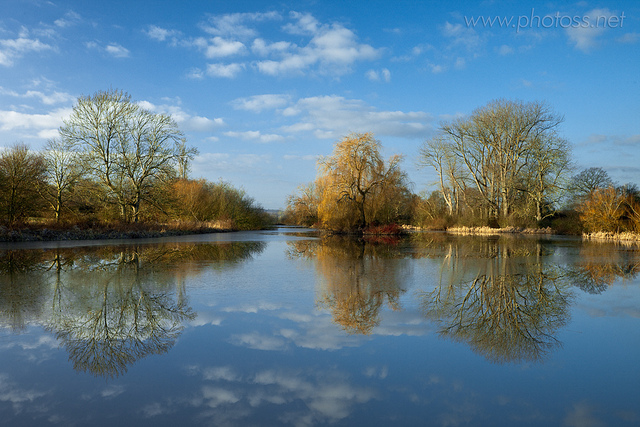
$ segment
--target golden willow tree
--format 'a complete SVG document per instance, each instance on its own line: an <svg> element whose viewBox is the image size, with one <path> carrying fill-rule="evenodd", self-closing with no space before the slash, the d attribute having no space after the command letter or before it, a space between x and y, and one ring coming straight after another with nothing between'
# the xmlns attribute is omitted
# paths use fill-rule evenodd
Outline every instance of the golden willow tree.
<svg viewBox="0 0 640 427"><path fill-rule="evenodd" d="M400 169L401 156L397 155L392 156L385 162L380 153L381 145L372 133L353 133L343 138L335 144L333 153L319 161L319 174L314 184L301 189L301 194L292 196L288 200L288 213L294 220L301 223L311 218L317 219L317 223L323 228L339 231L348 231L366 228L375 224L390 224L407 217L411 202L411 194L407 187L407 175Z"/></svg>

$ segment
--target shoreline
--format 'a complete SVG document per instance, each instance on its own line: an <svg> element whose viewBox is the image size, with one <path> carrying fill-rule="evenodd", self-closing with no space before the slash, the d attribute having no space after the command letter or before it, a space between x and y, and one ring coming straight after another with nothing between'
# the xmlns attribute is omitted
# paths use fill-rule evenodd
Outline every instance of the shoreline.
<svg viewBox="0 0 640 427"><path fill-rule="evenodd" d="M117 225L110 225L82 227L76 225L63 228L33 227L9 228L5 226L0 226L0 243L41 242L99 240L134 239L154 238L174 236L232 232L237 230L207 225L198 225L190 226L166 224L135 224L137 225L122 228Z"/></svg>
<svg viewBox="0 0 640 427"><path fill-rule="evenodd" d="M503 228L479 227L467 227L464 226L460 227L452 227L445 230L446 233L468 235L487 235L510 234L542 235L559 235L557 232L549 227L543 228L531 228L513 227L511 226Z"/></svg>

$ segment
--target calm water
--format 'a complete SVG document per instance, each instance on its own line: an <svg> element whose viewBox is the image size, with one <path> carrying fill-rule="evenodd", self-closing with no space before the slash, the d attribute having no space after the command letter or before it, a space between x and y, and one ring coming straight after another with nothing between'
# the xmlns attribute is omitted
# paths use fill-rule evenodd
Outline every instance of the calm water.
<svg viewBox="0 0 640 427"><path fill-rule="evenodd" d="M244 425L423 425L446 426L487 425L640 426L640 250L623 246L584 243L570 239L451 237L436 233L417 234L399 241L375 242L322 238L292 228L274 231L192 236L160 240L7 245L0 247L0 418L2 425Z"/></svg>

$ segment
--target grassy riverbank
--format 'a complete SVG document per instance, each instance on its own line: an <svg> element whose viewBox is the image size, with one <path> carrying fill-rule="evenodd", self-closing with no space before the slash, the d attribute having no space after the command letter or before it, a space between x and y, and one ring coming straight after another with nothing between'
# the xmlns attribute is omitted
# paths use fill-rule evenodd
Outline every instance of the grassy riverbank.
<svg viewBox="0 0 640 427"><path fill-rule="evenodd" d="M181 221L162 223L141 222L137 223L113 222L97 222L57 223L53 222L41 223L26 223L0 226L0 242L42 241L90 240L111 239L148 238L178 235L211 233L235 231L230 221L187 222Z"/></svg>

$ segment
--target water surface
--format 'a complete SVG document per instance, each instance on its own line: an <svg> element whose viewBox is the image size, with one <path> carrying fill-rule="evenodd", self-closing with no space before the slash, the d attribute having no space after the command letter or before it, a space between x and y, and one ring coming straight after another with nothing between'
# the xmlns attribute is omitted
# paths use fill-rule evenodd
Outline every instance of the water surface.
<svg viewBox="0 0 640 427"><path fill-rule="evenodd" d="M384 239L365 241L343 238L321 238L313 232L282 228L275 231L231 233L131 241L9 244L0 247L0 415L5 425L404 425L464 426L469 425L593 426L597 425L640 425L640 251L633 247L534 237L458 237L425 232L399 240Z"/></svg>

